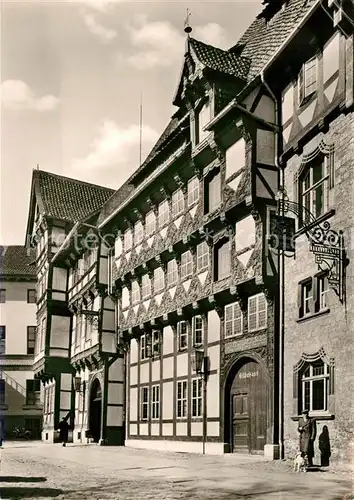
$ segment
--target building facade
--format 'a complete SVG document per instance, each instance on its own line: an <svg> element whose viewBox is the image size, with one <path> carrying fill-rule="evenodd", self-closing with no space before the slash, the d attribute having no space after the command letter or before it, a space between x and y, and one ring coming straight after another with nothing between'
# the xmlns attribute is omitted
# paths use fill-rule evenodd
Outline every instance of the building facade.
<svg viewBox="0 0 354 500"><path fill-rule="evenodd" d="M71 363L72 331L77 327L75 312L70 306L69 301L81 285L85 286L92 277L92 271L97 261L91 259L96 249L86 248L79 233L81 229L86 227L79 224L82 219L92 223L95 213L112 194L113 190L37 170L33 173L26 241L36 249L35 261L37 280L37 335L33 368L36 378L42 381L44 400L42 439L51 443L58 437L55 432L61 418L68 417L72 429L75 421L75 412L74 369ZM65 250L67 237L71 242L71 235L75 235L70 252L63 261L56 255ZM97 342L97 332L93 327L90 342ZM85 257L79 261L80 269L74 264L85 251Z"/></svg>
<svg viewBox="0 0 354 500"><path fill-rule="evenodd" d="M0 352L0 410L2 431L4 439L12 439L18 436L16 429L20 430L23 438L23 429L29 431L32 438L39 439L42 423L42 403L40 382L35 380L32 368L34 358L36 327L36 276L34 262L35 254L22 246L2 246L0 254L0 333L1 337Z"/></svg>

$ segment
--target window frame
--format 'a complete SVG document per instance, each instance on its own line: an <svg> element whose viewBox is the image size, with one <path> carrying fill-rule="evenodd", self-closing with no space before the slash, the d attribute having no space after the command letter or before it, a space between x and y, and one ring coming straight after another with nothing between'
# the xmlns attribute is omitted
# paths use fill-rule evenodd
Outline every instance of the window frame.
<svg viewBox="0 0 354 500"><path fill-rule="evenodd" d="M224 335L225 339L237 336L243 335L244 331L244 323L243 312L241 308L240 303L237 301L230 304L225 305L224 312ZM232 325L231 330L232 334L227 334L228 330L227 325L229 322ZM239 331L235 326L235 322L239 322L240 326ZM228 311L232 311L231 318L227 319ZM234 314L238 311L238 315Z"/></svg>
<svg viewBox="0 0 354 500"><path fill-rule="evenodd" d="M210 262L210 257L209 246L206 241L204 241L197 245L196 253L197 267L197 271L200 272L209 268ZM202 250L206 250L203 252L202 254Z"/></svg>
<svg viewBox="0 0 354 500"><path fill-rule="evenodd" d="M231 252L231 243L230 239L224 239L216 245L215 244L214 251L214 281L219 281L227 278L231 276L232 271ZM227 254L228 258L227 262L222 262L222 256ZM225 266L225 271L221 274L219 270ZM229 251L226 254L226 250L222 249L227 246Z"/></svg>
<svg viewBox="0 0 354 500"><path fill-rule="evenodd" d="M168 261L167 266L167 285L170 286L177 284L178 280L178 265L176 259L171 259L173 260ZM174 263L174 265L172 270L170 269L172 265L173 261ZM175 278L172 282L171 280L171 275L174 279Z"/></svg>
<svg viewBox="0 0 354 500"><path fill-rule="evenodd" d="M195 176L188 180L187 187L187 204L188 208L192 206L199 201L200 195L200 182L197 176Z"/></svg>
<svg viewBox="0 0 354 500"><path fill-rule="evenodd" d="M164 270L161 266L154 269L154 293L158 293L164 290L165 288L165 274ZM159 274L159 276L157 276L157 271Z"/></svg>
<svg viewBox="0 0 354 500"><path fill-rule="evenodd" d="M158 330L153 330L151 334L152 354L152 358L157 358L161 356L161 342L162 336L160 331Z"/></svg>
<svg viewBox="0 0 354 500"><path fill-rule="evenodd" d="M182 189L178 189L172 193L171 210L172 218L174 218L181 214L183 212L185 208L185 204L184 193ZM182 205L181 207L179 206Z"/></svg>
<svg viewBox="0 0 354 500"><path fill-rule="evenodd" d="M204 183L205 187L204 194L204 214L210 214L219 209L222 203L222 191L221 170L216 170L218 171L213 170L205 179ZM218 199L212 197L218 192ZM213 182L216 182L216 187L213 187ZM215 194L211 188L215 190Z"/></svg>
<svg viewBox="0 0 354 500"><path fill-rule="evenodd" d="M262 292L249 297L248 298L248 306L247 310L248 330L249 333L254 332L268 328L268 306L266 298L263 292ZM250 303L252 300L256 300L256 309L255 313L250 313ZM256 317L256 328L250 328L250 319L251 315ZM261 311L265 313L265 321L264 325L260 324L260 315ZM265 308L260 310L259 304L261 297L264 302Z"/></svg>
<svg viewBox="0 0 354 500"><path fill-rule="evenodd" d="M305 167L299 176L298 185L299 183L299 199L300 205L310 212L315 219L323 216L329 209L330 174L330 158L326 155L318 156ZM322 204L320 213L317 213L316 196L317 190L322 186ZM320 165L321 164L323 171L321 179L314 182L314 169ZM309 185L307 188L305 185L307 177L309 180ZM300 225L304 225L304 221L300 217Z"/></svg>
<svg viewBox="0 0 354 500"><path fill-rule="evenodd" d="M187 379L183 380L178 380L176 386L176 419L186 419L188 416L188 380Z"/></svg>
<svg viewBox="0 0 354 500"><path fill-rule="evenodd" d="M315 277L316 280L317 278L317 294L315 312L320 312L328 309L328 295L330 290L329 285L328 278L327 274L322 274Z"/></svg>
<svg viewBox="0 0 354 500"><path fill-rule="evenodd" d="M6 354L6 325L0 325L0 354Z"/></svg>
<svg viewBox="0 0 354 500"><path fill-rule="evenodd" d="M143 274L141 280L141 299L144 300L151 296L152 292L151 281L149 274Z"/></svg>
<svg viewBox="0 0 354 500"><path fill-rule="evenodd" d="M138 245L143 241L144 237L144 227L141 221L139 220L135 222L134 227L134 244L137 245Z"/></svg>
<svg viewBox="0 0 354 500"><path fill-rule="evenodd" d="M177 323L177 329L178 349L180 351L184 351L188 349L188 325L186 320L182 320ZM181 331L182 329L182 325L184 329L185 327L185 331ZM181 340L184 339L183 341Z"/></svg>
<svg viewBox="0 0 354 500"><path fill-rule="evenodd" d="M32 325L33 326L27 326L27 354L30 355L34 355L36 351L36 341L37 331L37 327ZM30 343L33 342L33 352L30 352ZM32 334L34 338L32 339L30 339L31 334Z"/></svg>
<svg viewBox="0 0 354 500"><path fill-rule="evenodd" d="M151 210L146 214L145 219L145 237L147 238L153 235L156 231L156 216L153 210Z"/></svg>
<svg viewBox="0 0 354 500"><path fill-rule="evenodd" d="M151 406L150 410L151 420L159 420L160 418L160 384L155 384L151 386Z"/></svg>
<svg viewBox="0 0 354 500"><path fill-rule="evenodd" d="M300 406L300 410L308 409L311 414L322 414L328 412L329 404L329 382L330 376L328 364L321 359L310 363L307 362L299 374L299 381L300 395L299 400ZM324 386L323 391L323 409L314 409L314 383L319 381L323 381ZM314 368L317 368L323 365L323 374L314 375ZM308 406L306 400L306 383L309 387L309 401ZM306 376L308 369L310 374Z"/></svg>
<svg viewBox="0 0 354 500"><path fill-rule="evenodd" d="M125 231L124 232L124 251L126 252L132 249L133 245L133 233L131 229L130 228Z"/></svg>
<svg viewBox="0 0 354 500"><path fill-rule="evenodd" d="M187 278L193 274L193 256L191 251L187 250L181 254L180 267L180 275L181 279ZM186 259L187 253L190 256L187 261ZM184 262L185 259L186 261Z"/></svg>
<svg viewBox="0 0 354 500"><path fill-rule="evenodd" d="M137 303L140 302L141 298L141 292L139 282L135 280L132 281L131 292L131 301L132 305Z"/></svg>
<svg viewBox="0 0 354 500"><path fill-rule="evenodd" d="M36 304L37 300L37 293L36 289L27 289L27 303L32 304ZM31 295L32 293L32 298L34 298L34 300L31 300Z"/></svg>
<svg viewBox="0 0 354 500"><path fill-rule="evenodd" d="M158 227L159 229L163 227L169 223L170 219L170 209L168 200L163 200L158 206Z"/></svg>
<svg viewBox="0 0 354 500"><path fill-rule="evenodd" d="M26 406L40 406L41 402L40 381L39 379L27 379L26 382ZM32 384L32 390L29 388Z"/></svg>
<svg viewBox="0 0 354 500"><path fill-rule="evenodd" d="M318 80L318 60L317 56L314 56L309 59L303 63L298 76L298 105L300 106L306 102L309 98L317 93L319 81ZM315 65L310 66L313 61ZM307 81L310 80L310 83Z"/></svg>
<svg viewBox="0 0 354 500"><path fill-rule="evenodd" d="M149 386L145 385L140 387L140 413L139 417L140 417L139 421L148 421L149 419L149 405L150 401ZM146 418L144 415L146 412ZM146 401L145 398L145 394L146 396Z"/></svg>
<svg viewBox="0 0 354 500"><path fill-rule="evenodd" d="M192 330L193 346L198 347L203 345L204 343L204 319L202 315L197 315L192 318ZM197 321L199 321L200 319L201 325L197 327ZM199 337L197 340L197 332L199 332Z"/></svg>
<svg viewBox="0 0 354 500"><path fill-rule="evenodd" d="M212 117L212 111L211 100L209 99L203 103L195 113L195 145L197 146L205 141L207 137L210 133L209 131L204 131L203 128L211 121ZM208 115L208 120L204 117Z"/></svg>
<svg viewBox="0 0 354 500"><path fill-rule="evenodd" d="M0 303L6 303L6 289L2 288L0 290Z"/></svg>
<svg viewBox="0 0 354 500"><path fill-rule="evenodd" d="M196 377L191 379L191 418L199 418L203 416L203 382L201 377Z"/></svg>

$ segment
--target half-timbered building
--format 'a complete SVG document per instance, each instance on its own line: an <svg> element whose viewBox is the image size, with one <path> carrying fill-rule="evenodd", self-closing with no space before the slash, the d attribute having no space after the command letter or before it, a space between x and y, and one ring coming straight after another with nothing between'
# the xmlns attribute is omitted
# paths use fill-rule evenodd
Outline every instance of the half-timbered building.
<svg viewBox="0 0 354 500"><path fill-rule="evenodd" d="M71 360L72 328L79 329L76 309L71 308L69 303L80 288L91 284L96 264L96 243L89 245L81 240L87 231L87 225L78 223L84 220L93 221L88 216L95 213L112 194L112 190L39 170L33 171L27 234L27 244L36 247L37 305L37 333L33 369L35 376L43 382L44 394L44 405L42 439L46 441L53 441L59 421L64 417L68 417L70 424L74 425L75 392L73 389L75 372ZM75 241L70 247L71 253L65 256L64 264L61 257L66 242L74 233ZM97 343L97 331L93 326L89 333L85 333L93 344ZM95 301L96 292L90 301ZM60 256L55 257L60 249ZM75 334L73 343L76 347ZM83 232L82 238L78 230Z"/></svg>

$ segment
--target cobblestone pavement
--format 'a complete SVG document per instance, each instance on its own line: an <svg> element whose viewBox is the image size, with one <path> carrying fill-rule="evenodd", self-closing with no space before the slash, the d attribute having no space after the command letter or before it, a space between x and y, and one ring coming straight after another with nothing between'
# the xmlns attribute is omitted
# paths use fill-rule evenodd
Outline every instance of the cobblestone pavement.
<svg viewBox="0 0 354 500"><path fill-rule="evenodd" d="M317 470L304 474L292 473L291 463L282 461L268 462L258 456L237 455L209 456L155 452L118 447L101 447L94 445L68 445L65 449L56 444L28 443L5 443L1 453L0 489L2 499L36 499L81 500L85 499L96 500L114 499L119 500L177 500L181 499L212 500L297 500L301 499L336 500L354 500L353 477L348 471L325 471Z"/></svg>

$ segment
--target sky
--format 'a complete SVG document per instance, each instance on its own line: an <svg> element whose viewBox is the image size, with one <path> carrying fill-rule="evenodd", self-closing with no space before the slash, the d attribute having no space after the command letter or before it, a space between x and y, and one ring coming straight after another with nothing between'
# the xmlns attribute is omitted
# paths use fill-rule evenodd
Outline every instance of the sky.
<svg viewBox="0 0 354 500"><path fill-rule="evenodd" d="M261 9L261 0L234 0L226 2L169 1L155 1L83 0L79 2L45 0L1 1L1 110L0 245L24 244L31 185L32 171L39 165L40 169L117 189L139 165L139 117L141 100L143 109L142 155L144 160L175 111L172 102L182 68L186 36L183 30L187 6L191 14L189 20L193 31L191 36L210 44L226 49L234 45Z"/></svg>

